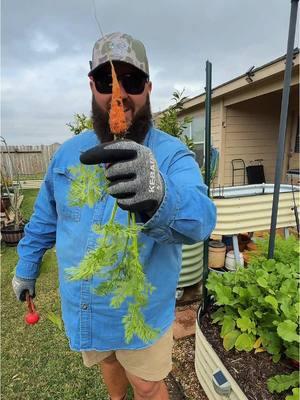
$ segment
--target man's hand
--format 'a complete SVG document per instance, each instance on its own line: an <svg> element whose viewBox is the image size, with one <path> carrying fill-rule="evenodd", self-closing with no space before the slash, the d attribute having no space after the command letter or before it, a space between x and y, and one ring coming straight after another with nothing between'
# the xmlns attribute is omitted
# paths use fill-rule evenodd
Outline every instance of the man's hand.
<svg viewBox="0 0 300 400"><path fill-rule="evenodd" d="M28 291L30 296L33 298L35 297L35 286L36 280L34 279L25 279L14 276L12 282L12 284L13 290L17 298L17 300L21 301L25 301L26 299L26 292Z"/></svg>
<svg viewBox="0 0 300 400"><path fill-rule="evenodd" d="M122 209L134 212L144 212L151 216L158 208L164 196L164 184L155 159L150 149L133 141L125 140L120 140L99 145L83 153L80 158L81 163L89 165L103 163L108 164L105 172L106 178L110 181L108 192L117 199L117 203Z"/></svg>

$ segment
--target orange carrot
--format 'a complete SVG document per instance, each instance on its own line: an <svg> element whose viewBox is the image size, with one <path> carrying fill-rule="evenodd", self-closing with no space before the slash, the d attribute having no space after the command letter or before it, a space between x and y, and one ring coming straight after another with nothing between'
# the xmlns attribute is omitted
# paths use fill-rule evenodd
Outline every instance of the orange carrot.
<svg viewBox="0 0 300 400"><path fill-rule="evenodd" d="M124 108L121 95L121 90L113 64L111 61L112 77L112 93L111 106L109 114L109 124L111 132L115 135L118 136L124 135L127 130L127 126Z"/></svg>

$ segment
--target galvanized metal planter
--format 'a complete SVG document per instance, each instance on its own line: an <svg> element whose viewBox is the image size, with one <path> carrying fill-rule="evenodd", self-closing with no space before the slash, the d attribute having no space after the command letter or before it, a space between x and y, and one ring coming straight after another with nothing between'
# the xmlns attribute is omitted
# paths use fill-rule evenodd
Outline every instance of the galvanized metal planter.
<svg viewBox="0 0 300 400"><path fill-rule="evenodd" d="M252 232L270 229L273 196L274 188L274 184L260 184L258 185L250 185L231 187L216 188L211 191L212 198L217 208L217 223L213 233L220 235L232 235L247 232ZM296 206L300 208L299 190L299 186L281 185L280 190L277 225L277 229L296 225L295 217L293 209L294 207L293 195L292 191L294 191Z"/></svg>
<svg viewBox="0 0 300 400"><path fill-rule="evenodd" d="M225 399L234 400L247 400L247 398L235 380L228 371L203 334L198 322L196 320L195 355L195 368L198 379L206 394L209 400L221 400ZM229 395L225 397L218 394L214 387L212 378L214 373L217 369L221 370L231 386L231 391Z"/></svg>
<svg viewBox="0 0 300 400"><path fill-rule="evenodd" d="M182 245L182 265L179 280L177 287L180 288L191 286L198 283L202 280L203 270L203 242L201 242L191 245Z"/></svg>

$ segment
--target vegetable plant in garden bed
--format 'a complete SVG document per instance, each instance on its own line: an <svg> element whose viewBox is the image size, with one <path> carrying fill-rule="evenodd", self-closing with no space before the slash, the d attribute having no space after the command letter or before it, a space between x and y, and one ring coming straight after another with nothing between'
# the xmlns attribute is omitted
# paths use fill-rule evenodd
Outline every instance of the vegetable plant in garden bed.
<svg viewBox="0 0 300 400"><path fill-rule="evenodd" d="M207 283L207 287L214 300L214 307L201 319L200 324L203 332L209 342L222 342L224 348L218 350L226 367L234 375L241 388L249 399L264 398L261 392L269 389L268 398L281 399L296 399L299 383L298 373L289 373L295 365L299 365L299 269L299 244L296 238L292 236L286 240L280 237L276 237L276 248L274 258L270 260L266 258L268 238L261 240L258 244L262 255L253 255L247 268L241 268L236 273L210 274ZM261 383L259 374L255 375L252 385L242 383L238 373L244 374L246 369L250 380L250 369L246 367L250 357L257 366L263 361L265 365L263 369L264 379ZM233 362L232 355L237 355L241 362L240 366L241 371L237 371L237 364L232 368ZM215 325L210 328L215 332L206 332L211 322ZM281 376L271 377L276 374L276 369ZM215 340L211 340L212 336L220 336ZM208 316L213 321L209 322ZM273 371L268 375L267 371Z"/></svg>

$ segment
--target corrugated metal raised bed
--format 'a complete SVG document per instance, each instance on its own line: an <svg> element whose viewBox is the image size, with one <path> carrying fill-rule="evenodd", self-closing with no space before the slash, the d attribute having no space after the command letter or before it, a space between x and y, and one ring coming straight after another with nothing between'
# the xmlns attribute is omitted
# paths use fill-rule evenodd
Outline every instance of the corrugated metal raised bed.
<svg viewBox="0 0 300 400"><path fill-rule="evenodd" d="M191 245L182 245L182 265L178 285L176 285L180 288L188 287L196 284L202 280L203 268L203 242L201 242Z"/></svg>
<svg viewBox="0 0 300 400"><path fill-rule="evenodd" d="M231 187L226 187L216 188L211 190L211 195L217 208L217 223L213 233L220 235L230 235L247 232L251 232L270 229L271 218L274 186L273 184L261 184L257 185L250 185ZM281 185L280 192L278 209L277 228L287 227L296 225L294 211L294 205L293 194L295 199L296 205L299 209L300 204L299 197L299 186Z"/></svg>
<svg viewBox="0 0 300 400"><path fill-rule="evenodd" d="M224 400L225 398L231 400L247 400L246 396L217 355L203 334L199 325L198 321L196 321L195 354L195 368L198 379L206 394L209 400ZM230 394L226 396L223 396L217 393L213 384L213 373L219 368L230 384L231 388Z"/></svg>

